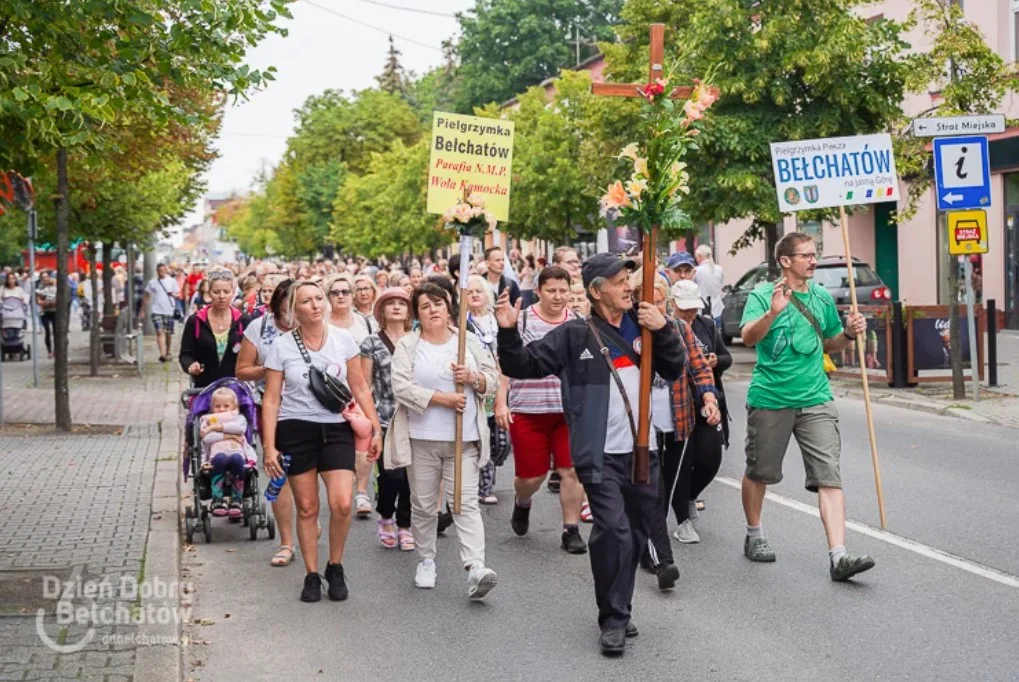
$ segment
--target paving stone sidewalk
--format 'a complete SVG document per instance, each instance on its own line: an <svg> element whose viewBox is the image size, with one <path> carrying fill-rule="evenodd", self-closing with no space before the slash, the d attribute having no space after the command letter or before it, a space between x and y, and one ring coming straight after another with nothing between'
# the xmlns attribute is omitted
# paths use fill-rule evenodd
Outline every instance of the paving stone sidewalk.
<svg viewBox="0 0 1019 682"><path fill-rule="evenodd" d="M981 400L972 400L971 385L966 383L967 399L957 400L952 397L951 383L928 383L905 389L890 388L886 382L870 382L871 397L874 402L893 405L904 408L956 417L978 423L989 423L1019 429L1019 333L1008 331L998 334L998 387L988 388L985 381L981 388ZM735 362L725 378L733 380L749 380L755 360L754 352L736 343L730 348ZM860 380L832 378L833 391L837 397L864 398Z"/></svg>
<svg viewBox="0 0 1019 682"><path fill-rule="evenodd" d="M165 541L154 555L153 531L157 526L176 538L176 516L153 490L176 501L177 450L179 446L177 399L183 382L176 365L149 364L143 378L130 368L104 368L102 378L71 378L71 402L73 423L121 426L98 433L55 434L44 427L53 423L52 360L40 361L40 388L32 388L31 363L4 363L5 421L42 425L39 433L17 428L0 429L0 476L4 482L0 505L0 675L0 680L96 680L173 679L180 669L169 665L159 676L138 673L142 659L151 660L151 650L166 649L179 659L179 627L156 624L156 618L179 618L176 543L172 543L172 557ZM87 336L71 333L72 363L87 359ZM57 598L56 580L75 589ZM139 594L140 589L158 591L165 584L167 596ZM173 485L160 485L160 471ZM87 364L71 370L87 374Z"/></svg>

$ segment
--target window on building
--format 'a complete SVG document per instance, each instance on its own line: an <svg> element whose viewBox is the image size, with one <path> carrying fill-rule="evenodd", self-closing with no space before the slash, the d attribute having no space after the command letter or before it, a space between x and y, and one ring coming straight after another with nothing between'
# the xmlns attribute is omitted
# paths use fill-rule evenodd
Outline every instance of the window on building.
<svg viewBox="0 0 1019 682"><path fill-rule="evenodd" d="M1012 61L1019 61L1019 0L1011 0L1011 25L1012 47Z"/></svg>
<svg viewBox="0 0 1019 682"><path fill-rule="evenodd" d="M820 258L823 254L823 225L821 221L813 220L803 220L797 217L797 230L808 235L814 240L817 252Z"/></svg>

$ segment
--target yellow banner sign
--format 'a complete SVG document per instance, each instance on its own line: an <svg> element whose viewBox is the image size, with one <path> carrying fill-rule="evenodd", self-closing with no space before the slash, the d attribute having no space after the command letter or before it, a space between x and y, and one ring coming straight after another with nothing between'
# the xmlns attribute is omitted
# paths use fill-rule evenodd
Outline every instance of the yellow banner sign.
<svg viewBox="0 0 1019 682"><path fill-rule="evenodd" d="M509 220L510 190L514 133L514 125L512 121L438 112L434 112L428 186L427 209L429 213L442 214L459 199L463 197L464 189L470 194L477 194L485 198L485 206L500 222Z"/></svg>
<svg viewBox="0 0 1019 682"><path fill-rule="evenodd" d="M947 212L949 254L954 255L984 254L988 252L988 238L986 214L986 210L964 210Z"/></svg>

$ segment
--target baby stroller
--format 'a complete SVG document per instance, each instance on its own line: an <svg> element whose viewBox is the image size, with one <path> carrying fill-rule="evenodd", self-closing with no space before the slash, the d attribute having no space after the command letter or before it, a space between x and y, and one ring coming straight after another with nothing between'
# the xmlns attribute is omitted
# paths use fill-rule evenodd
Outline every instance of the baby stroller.
<svg viewBox="0 0 1019 682"><path fill-rule="evenodd" d="M28 320L28 307L24 300L15 296L5 296L0 309L0 334L2 334L2 344L0 352L2 360L17 357L22 361L31 356L31 345L25 343L25 339Z"/></svg>
<svg viewBox="0 0 1019 682"><path fill-rule="evenodd" d="M238 409L247 421L246 441L254 447L258 431L258 409L246 384L234 378L223 378L203 389L189 389L181 395L182 404L188 410L185 435L185 454L183 464L184 480L193 479L193 505L187 507L185 513L185 529L187 542L191 545L195 532L204 533L206 544L211 542L211 516L208 502L212 499L212 484L210 472L202 468L202 446L200 432L200 418L211 411L211 397L214 391L222 387L228 387L237 395ZM276 530L274 518L267 512L266 504L259 494L259 480L257 467L249 465L244 468L244 488L242 502L242 524L249 528L249 538L256 541L259 529L267 529L268 539L274 539ZM228 473L224 488L233 485L232 476Z"/></svg>

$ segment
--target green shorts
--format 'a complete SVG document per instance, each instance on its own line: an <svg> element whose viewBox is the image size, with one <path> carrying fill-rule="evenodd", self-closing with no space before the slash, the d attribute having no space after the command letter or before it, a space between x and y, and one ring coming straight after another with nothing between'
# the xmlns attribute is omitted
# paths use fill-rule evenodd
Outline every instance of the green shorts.
<svg viewBox="0 0 1019 682"><path fill-rule="evenodd" d="M841 440L838 424L838 414L833 401L806 408L773 410L748 407L746 444L746 476L751 480L767 484L777 484L783 479L782 464L791 436L794 436L802 454L806 477L805 488L813 492L822 487L841 488L840 463Z"/></svg>

